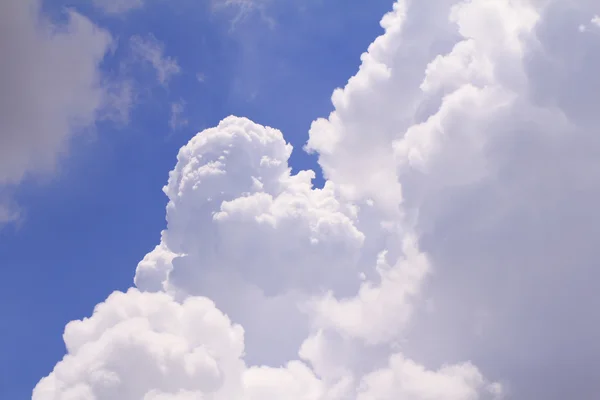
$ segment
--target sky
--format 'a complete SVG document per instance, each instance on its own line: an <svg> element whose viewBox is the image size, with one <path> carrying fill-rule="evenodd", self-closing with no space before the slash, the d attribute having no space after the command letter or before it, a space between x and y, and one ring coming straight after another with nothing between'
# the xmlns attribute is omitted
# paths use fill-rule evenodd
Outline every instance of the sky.
<svg viewBox="0 0 600 400"><path fill-rule="evenodd" d="M597 399L600 393L600 298L597 293L600 181L600 77L600 9L595 0L358 0L173 0L10 0L0 3L0 263L0 398L43 400L394 400Z"/></svg>

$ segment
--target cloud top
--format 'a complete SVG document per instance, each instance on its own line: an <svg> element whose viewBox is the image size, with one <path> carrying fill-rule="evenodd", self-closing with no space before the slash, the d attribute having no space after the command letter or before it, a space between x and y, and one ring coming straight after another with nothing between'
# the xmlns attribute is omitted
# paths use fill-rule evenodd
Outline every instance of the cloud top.
<svg viewBox="0 0 600 400"><path fill-rule="evenodd" d="M95 399L192 399L453 400L592 398L598 389L594 379L600 330L596 290L599 181L597 125L599 36L578 33L578 22L594 14L591 0L572 8L567 1L538 2L494 0L399 2L380 22L386 31L371 44L356 75L333 94L334 113L313 123L306 148L317 154L327 182L322 189L312 188L313 171L291 172L288 162L292 149L280 131L237 117L227 117L217 126L199 133L181 149L164 191L168 198L167 225L156 248L138 264L134 289L112 295L87 319L70 323L65 332L68 354L34 390L33 400Z"/></svg>

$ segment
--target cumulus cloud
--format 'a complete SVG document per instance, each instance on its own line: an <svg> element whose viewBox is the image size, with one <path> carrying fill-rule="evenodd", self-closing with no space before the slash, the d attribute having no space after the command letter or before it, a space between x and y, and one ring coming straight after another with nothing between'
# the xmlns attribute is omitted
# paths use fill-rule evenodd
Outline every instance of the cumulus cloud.
<svg viewBox="0 0 600 400"><path fill-rule="evenodd" d="M114 293L102 304L97 307L93 317L82 321L70 322L65 331L64 338L70 356L57 365L53 374L40 382L34 393L34 398L107 399L111 398L152 399L165 398L166 393L173 398L202 398L200 393L208 393L222 388L222 398L226 398L241 384L240 377L244 364L240 358L243 352L243 330L239 325L235 325L206 298L191 298L181 303L176 303L166 294L141 293L134 288L125 293ZM148 380L152 380L152 389L148 388Z"/></svg>
<svg viewBox="0 0 600 400"><path fill-rule="evenodd" d="M146 37L134 36L130 38L130 43L131 49L135 57L139 60L150 65L155 69L158 82L162 85L167 85L169 80L175 75L180 73L181 69L176 59L173 58L164 54L164 45L160 42L152 35L147 35Z"/></svg>
<svg viewBox="0 0 600 400"><path fill-rule="evenodd" d="M67 24L57 26L43 16L38 0L11 0L0 3L0 47L3 61L0 65L0 179L0 185L19 183L27 175L52 171L60 155L66 152L70 138L83 128L91 126L107 104L107 90L99 66L111 44L111 36L96 26L85 17L73 11L67 11Z"/></svg>
<svg viewBox="0 0 600 400"><path fill-rule="evenodd" d="M138 264L134 290L114 294L97 308L90 318L68 324L65 334L68 354L34 390L33 400L84 399L259 399L454 400L595 398L600 321L596 286L600 216L595 207L600 197L598 124L600 36L579 34L578 22L593 14L593 1L528 2L517 0L428 0L409 2L399 0L381 22L386 32L371 44L356 75L333 94L334 113L313 123L306 148L317 154L327 182L322 189L312 188L313 171L291 172L288 161L292 149L280 131L231 116L215 127L200 133L181 149L164 191L168 198L167 225L156 248Z"/></svg>
<svg viewBox="0 0 600 400"><path fill-rule="evenodd" d="M403 248L377 254L384 241L405 236L394 223L381 226L361 225L358 206L342 198L331 181L322 190L311 187L312 170L292 175L287 162L292 150L279 131L231 116L215 127L202 132L181 149L165 190L169 198L167 230L163 232L161 243L139 263L136 278L137 289L115 294L98 307L91 318L70 323L64 334L69 355L35 388L34 399L92 396L97 399L120 398L245 398L250 399L281 398L300 399L389 398L399 392L424 400L432 396L427 382L438 382L452 391L455 399L493 398L492 385L475 367L465 364L430 371L396 351L389 356L369 348L380 344L384 349L402 330L410 315L410 301L427 270L426 257L419 252L413 239L407 236ZM267 353L275 347L278 361L269 366L251 361L262 357L248 343ZM374 263L381 279L361 282L358 269ZM388 326L385 322L387 311L372 313L383 306L406 316ZM298 321L312 328L298 336L288 331ZM299 340L287 346L276 343L282 334ZM376 218L385 214L373 203L366 212ZM196 304L204 310L196 314L185 312L189 304ZM244 340L243 330L228 319L242 321L249 341ZM232 341L223 343L209 342L211 337ZM335 295L347 293L336 307ZM300 360L292 356L300 344ZM367 240L366 231L373 230L373 240ZM139 372L136 379L127 372L133 369ZM283 359L291 349L291 362ZM336 346L336 337L347 338ZM219 323L221 332L209 325ZM356 300L350 297L361 287ZM370 358L359 355L363 348ZM388 257L396 261L388 266Z"/></svg>

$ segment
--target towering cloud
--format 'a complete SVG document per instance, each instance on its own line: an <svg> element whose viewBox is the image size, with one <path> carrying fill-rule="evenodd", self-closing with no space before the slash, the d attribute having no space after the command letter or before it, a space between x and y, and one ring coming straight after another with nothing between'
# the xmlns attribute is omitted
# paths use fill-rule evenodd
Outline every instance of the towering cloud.
<svg viewBox="0 0 600 400"><path fill-rule="evenodd" d="M99 66L111 43L109 34L100 29L83 16L72 11L68 13L68 23L64 26L57 26L45 19L40 9L40 0L8 0L0 3L0 47L3 51L0 72L0 185L17 183L27 174L45 172L53 168L59 155L65 151L70 137L83 127L87 127L95 121L101 108L106 104L108 88L104 84Z"/></svg>
<svg viewBox="0 0 600 400"><path fill-rule="evenodd" d="M409 2L399 0L381 22L385 31L363 55L359 72L333 94L334 113L313 123L306 149L317 153L328 183L321 190L311 187L312 170L291 174L288 161L291 150L281 132L234 116L199 134L181 149L164 191L168 197L167 226L159 245L138 264L135 289L111 295L88 319L71 322L64 331L68 354L34 390L33 400L97 399L203 399L436 400L593 398L600 390L597 384L600 324L596 288L598 251L600 142L597 137L599 96L600 34L577 29L595 13L592 2L500 0L428 0Z"/></svg>

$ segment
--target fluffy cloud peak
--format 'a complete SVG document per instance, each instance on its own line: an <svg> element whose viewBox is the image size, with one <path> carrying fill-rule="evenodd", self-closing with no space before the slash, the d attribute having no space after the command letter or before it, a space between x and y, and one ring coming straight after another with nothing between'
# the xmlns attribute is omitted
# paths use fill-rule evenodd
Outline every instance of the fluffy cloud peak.
<svg viewBox="0 0 600 400"><path fill-rule="evenodd" d="M33 394L33 399L106 399L123 398L140 399L168 397L175 398L183 397L185 393L196 396L201 393L222 391L224 397L240 384L239 375L243 368L243 362L239 359L243 352L243 329L238 325L232 325L228 318L216 309L213 302L205 298L191 298L181 303L174 302L168 295L160 293L142 293L133 288L126 293L114 293L103 303L98 305L92 317L81 321L73 321L66 327L64 337L69 355L55 367L53 374L39 383Z"/></svg>

